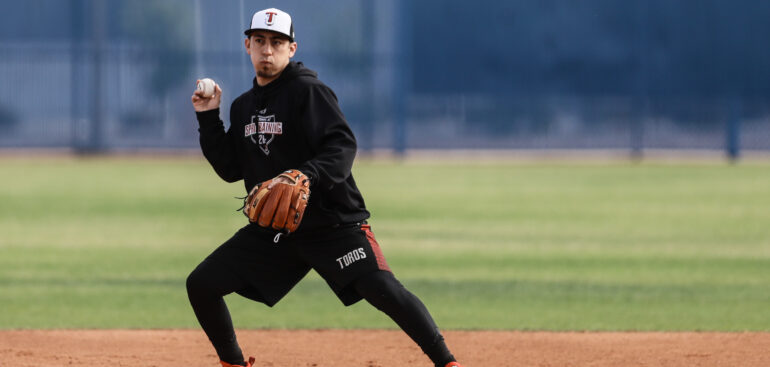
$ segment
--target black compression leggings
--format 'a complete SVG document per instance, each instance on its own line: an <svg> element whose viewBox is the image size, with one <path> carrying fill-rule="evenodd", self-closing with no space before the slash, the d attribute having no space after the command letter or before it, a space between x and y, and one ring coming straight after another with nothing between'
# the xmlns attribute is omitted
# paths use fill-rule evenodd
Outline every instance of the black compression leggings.
<svg viewBox="0 0 770 367"><path fill-rule="evenodd" d="M375 307L386 314L397 323L402 330L415 342L419 345L426 354L438 367L455 360L446 346L444 340L431 316L423 303L397 280L391 272L379 271L367 275L358 280L354 285L356 291Z"/></svg>
<svg viewBox="0 0 770 367"><path fill-rule="evenodd" d="M207 258L187 277L188 297L198 321L214 347L221 360L233 365L245 365L243 355L237 341L229 311L224 301L223 296L246 287L248 285L229 269ZM356 291L371 304L394 320L421 348L437 366L443 366L454 359L448 350L441 335L432 318L421 301L406 289L390 272L379 271L364 276L353 285Z"/></svg>
<svg viewBox="0 0 770 367"><path fill-rule="evenodd" d="M229 269L207 258L188 276L186 284L189 299L195 314L201 326L213 345L220 359L230 364L244 366L245 362L240 348L237 341L229 311L222 297L246 286L246 283Z"/></svg>

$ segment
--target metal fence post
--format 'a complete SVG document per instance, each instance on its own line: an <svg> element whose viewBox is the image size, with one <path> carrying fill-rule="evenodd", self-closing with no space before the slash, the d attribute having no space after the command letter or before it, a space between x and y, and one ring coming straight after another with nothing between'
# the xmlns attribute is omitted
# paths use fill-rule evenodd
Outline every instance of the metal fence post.
<svg viewBox="0 0 770 367"><path fill-rule="evenodd" d="M87 141L75 148L80 153L94 153L104 151L105 147L103 136L104 113L103 98L103 82L104 58L106 35L106 19L107 15L106 8L106 2L102 0L92 0L90 5L91 9L91 44L90 48L91 58L91 87L89 93L91 103L90 110L89 132Z"/></svg>
<svg viewBox="0 0 770 367"><path fill-rule="evenodd" d="M727 157L730 162L736 162L740 155L740 126L742 111L742 103L740 97L735 97L731 99L730 106L730 111L726 128L726 151Z"/></svg>
<svg viewBox="0 0 770 367"><path fill-rule="evenodd" d="M70 49L70 117L71 147L77 150L82 144L79 131L83 117L82 112L82 84L75 81L83 80L83 56L82 58L84 36L83 23L84 4L82 0L70 0L71 14L71 29L72 35Z"/></svg>
<svg viewBox="0 0 770 367"><path fill-rule="evenodd" d="M412 88L411 81L411 47L412 29L411 25L412 19L411 9L409 0L400 0L398 4L394 18L396 22L394 26L396 33L393 46L394 60L394 71L393 96L394 136L393 147L394 153L398 156L405 156L407 142L406 125L407 106L408 98Z"/></svg>
<svg viewBox="0 0 770 367"><path fill-rule="evenodd" d="M363 108L361 108L361 126L359 150L366 154L370 153L373 149L373 138L374 122L376 114L375 97L375 79L376 69L375 64L377 48L371 47L363 47L361 51L362 55L361 72L362 78L361 82L363 87ZM375 40L374 26L376 19L374 7L374 0L361 0L362 33L365 40Z"/></svg>

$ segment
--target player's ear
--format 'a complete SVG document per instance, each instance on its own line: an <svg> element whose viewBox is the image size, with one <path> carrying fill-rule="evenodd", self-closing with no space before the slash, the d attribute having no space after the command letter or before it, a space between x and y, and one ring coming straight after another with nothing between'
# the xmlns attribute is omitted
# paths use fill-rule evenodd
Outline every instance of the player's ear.
<svg viewBox="0 0 770 367"><path fill-rule="evenodd" d="M289 56L290 58L293 57L296 52L297 48L297 43L295 42L291 42L290 45L290 49Z"/></svg>
<svg viewBox="0 0 770 367"><path fill-rule="evenodd" d="M247 54L251 55L250 54L250 36L247 36L247 37L244 42L244 43L246 50Z"/></svg>

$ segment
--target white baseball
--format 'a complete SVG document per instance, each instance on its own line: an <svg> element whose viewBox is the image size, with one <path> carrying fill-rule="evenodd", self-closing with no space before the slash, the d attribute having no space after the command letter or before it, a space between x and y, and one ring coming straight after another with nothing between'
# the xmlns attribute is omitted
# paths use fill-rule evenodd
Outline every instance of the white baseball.
<svg viewBox="0 0 770 367"><path fill-rule="evenodd" d="M198 90L203 92L203 97L208 98L214 95L216 83L211 79L209 78L205 78L199 80L196 87L197 89Z"/></svg>

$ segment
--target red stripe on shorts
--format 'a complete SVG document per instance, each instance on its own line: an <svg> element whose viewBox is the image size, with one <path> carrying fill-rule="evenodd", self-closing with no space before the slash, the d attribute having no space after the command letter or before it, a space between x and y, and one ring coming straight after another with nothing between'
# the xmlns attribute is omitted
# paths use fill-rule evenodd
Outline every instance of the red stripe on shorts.
<svg viewBox="0 0 770 367"><path fill-rule="evenodd" d="M361 226L361 228L365 233L376 259L379 269L386 271L391 272L380 247L375 238L370 225L366 224Z"/></svg>

